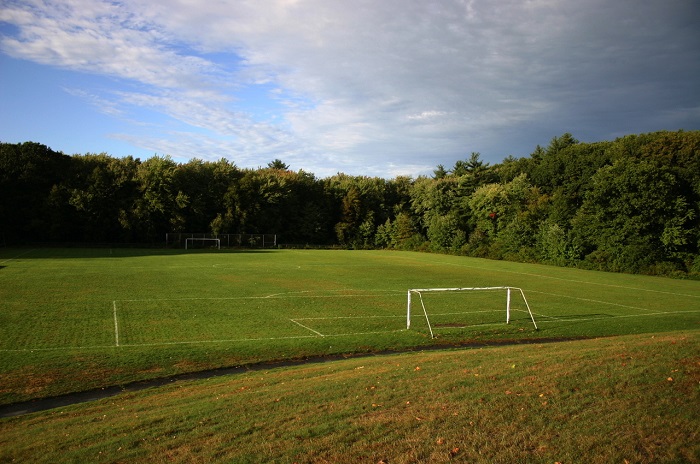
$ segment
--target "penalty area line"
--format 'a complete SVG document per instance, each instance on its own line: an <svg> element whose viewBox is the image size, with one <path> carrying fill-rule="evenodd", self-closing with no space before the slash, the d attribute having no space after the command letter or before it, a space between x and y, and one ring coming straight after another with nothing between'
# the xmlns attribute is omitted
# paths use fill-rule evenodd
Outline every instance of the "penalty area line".
<svg viewBox="0 0 700 464"><path fill-rule="evenodd" d="M555 318L551 316L542 316L545 317L550 317L552 320L538 320L538 322L546 323L563 322L593 321L606 319L606 320L626 318L641 318L655 316L664 316L678 314L695 314L700 313L700 311L692 311L681 311L659 312L639 314L618 315L599 317L568 319Z"/></svg>
<svg viewBox="0 0 700 464"><path fill-rule="evenodd" d="M321 337L325 337L325 335L311 328L304 325L293 319L290 319L290 321L299 326L316 334Z"/></svg>

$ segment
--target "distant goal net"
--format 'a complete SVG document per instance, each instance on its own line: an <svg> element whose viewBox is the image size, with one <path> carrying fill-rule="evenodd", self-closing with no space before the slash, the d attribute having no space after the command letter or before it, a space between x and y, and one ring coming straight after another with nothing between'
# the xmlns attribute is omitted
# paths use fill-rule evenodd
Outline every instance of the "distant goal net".
<svg viewBox="0 0 700 464"><path fill-rule="evenodd" d="M277 234L229 234L195 233L170 232L165 234L165 244L167 248L211 248L212 246L228 248L244 248L248 249L269 248L278 248L278 239Z"/></svg>
<svg viewBox="0 0 700 464"><path fill-rule="evenodd" d="M440 288L409 289L407 295L407 329L418 324L430 333L431 338L436 338L436 332L443 330L456 330L498 324L503 324L503 319L507 325L513 320L533 325L536 330L538 329L528 302L522 289L515 287L503 287Z"/></svg>
<svg viewBox="0 0 700 464"><path fill-rule="evenodd" d="M186 250L194 248L212 248L221 249L221 244L220 239L216 238L203 238L191 237L185 239L185 248Z"/></svg>

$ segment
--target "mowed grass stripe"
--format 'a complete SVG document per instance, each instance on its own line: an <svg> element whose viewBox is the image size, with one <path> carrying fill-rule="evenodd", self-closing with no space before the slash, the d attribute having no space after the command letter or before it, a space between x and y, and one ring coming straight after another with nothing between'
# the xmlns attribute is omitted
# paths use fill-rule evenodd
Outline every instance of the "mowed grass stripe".
<svg viewBox="0 0 700 464"><path fill-rule="evenodd" d="M0 349L4 350L53 348L68 347L79 347L87 344L105 346L109 344L113 337L108 305L104 303L64 302L57 301L53 303L48 302L43 304L29 303L31 310L27 310L27 303L5 302L0 303L0 335Z"/></svg>
<svg viewBox="0 0 700 464"><path fill-rule="evenodd" d="M121 330L121 345L197 341L224 340L266 337L270 338L303 335L303 331L295 329L287 317L280 317L280 312L285 310L284 305L270 305L266 299L199 299L177 300L173 299L130 302L120 302L118 310Z"/></svg>

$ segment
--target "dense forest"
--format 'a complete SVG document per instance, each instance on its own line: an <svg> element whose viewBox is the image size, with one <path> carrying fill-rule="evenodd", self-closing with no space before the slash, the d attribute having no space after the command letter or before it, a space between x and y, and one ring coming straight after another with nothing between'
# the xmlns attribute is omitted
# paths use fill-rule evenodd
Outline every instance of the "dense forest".
<svg viewBox="0 0 700 464"><path fill-rule="evenodd" d="M279 158L259 169L243 169L224 159L212 163L195 159L181 165L165 155L142 160L131 157L116 158L106 154L64 155L38 143L0 144L0 245L77 243L90 244L162 244L167 232L252 233L277 233L279 244L417 250L625 272L700 277L700 130L629 135L613 141L582 143L569 134L553 138L547 147L537 146L529 157L510 158L491 166L474 153L450 167L437 166L432 176L387 179L339 174L322 180L307 172L290 170Z"/></svg>

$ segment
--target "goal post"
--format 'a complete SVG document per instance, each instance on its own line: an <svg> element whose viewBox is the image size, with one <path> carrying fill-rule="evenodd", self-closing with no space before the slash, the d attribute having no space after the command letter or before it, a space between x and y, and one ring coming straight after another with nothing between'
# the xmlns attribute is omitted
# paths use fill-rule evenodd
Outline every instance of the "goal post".
<svg viewBox="0 0 700 464"><path fill-rule="evenodd" d="M165 234L165 244L166 248L174 248L189 247L194 245L195 241L186 239L194 239L199 240L210 239L214 241L218 238L217 246L227 248L244 248L248 249L271 248L278 248L278 238L277 234L260 233L261 234L230 234L226 233L220 234L205 232L189 233L181 232L169 232Z"/></svg>
<svg viewBox="0 0 700 464"><path fill-rule="evenodd" d="M185 248L186 250L190 248L192 244L197 241L203 242L207 241L214 242L215 245L217 249L220 249L221 245L220 244L220 239L218 238L209 238L193 237L189 237L185 239Z"/></svg>
<svg viewBox="0 0 700 464"><path fill-rule="evenodd" d="M410 329L415 310L419 301L420 307L417 311L419 315L425 318L425 322L432 338L435 338L435 336L426 304L423 298L424 294L437 293L460 292L485 292L501 294L504 293L505 299L498 303L499 297L489 296L488 308L486 308L471 312L462 312L458 307L451 312L443 314L439 314L439 316L467 316L482 313L505 310L505 314L506 324L510 324L512 307L513 296L519 296L523 302L530 319L536 330L538 329L533 315L522 288L504 286L498 287L473 287L409 289L407 293L407 330ZM445 326L457 327L457 325L453 323L445 324Z"/></svg>

